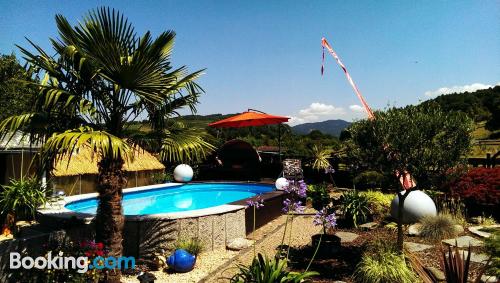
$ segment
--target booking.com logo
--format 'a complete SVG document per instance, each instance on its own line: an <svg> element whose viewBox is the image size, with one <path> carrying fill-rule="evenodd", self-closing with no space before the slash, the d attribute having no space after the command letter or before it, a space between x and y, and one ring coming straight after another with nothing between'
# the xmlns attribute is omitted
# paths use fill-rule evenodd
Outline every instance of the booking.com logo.
<svg viewBox="0 0 500 283"><path fill-rule="evenodd" d="M127 269L135 267L135 257L118 257L118 258L111 256L106 257L100 256L95 257L91 262L87 256L76 257L72 256L63 256L60 254L53 256L50 251L45 258L41 256L34 258L27 256L22 257L20 253L16 252L10 252L10 269L17 269L21 268L26 269L30 269L34 268L39 269L76 269L78 273L84 273L91 269Z"/></svg>

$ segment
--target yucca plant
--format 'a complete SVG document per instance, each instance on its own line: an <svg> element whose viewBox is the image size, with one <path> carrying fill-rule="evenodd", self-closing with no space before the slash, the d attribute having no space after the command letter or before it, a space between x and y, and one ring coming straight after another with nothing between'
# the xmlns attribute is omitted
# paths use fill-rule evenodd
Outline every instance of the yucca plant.
<svg viewBox="0 0 500 283"><path fill-rule="evenodd" d="M310 271L302 273L296 272L291 272L287 270L287 259L273 258L270 259L259 253L253 260L251 266L238 265L239 272L229 279L231 283L273 283L277 282L284 283L291 282L296 283L305 282L309 282L310 277L318 275L320 274L316 272Z"/></svg>
<svg viewBox="0 0 500 283"><path fill-rule="evenodd" d="M467 252L467 256L464 261L463 255L456 245L452 250L451 246L448 246L448 252L442 251L441 265L442 265L447 283L464 283L471 282L467 279L469 278L470 266L471 249L470 245ZM484 272L489 265L489 259L484 267L480 269L479 273L475 279L470 279L475 283L479 283Z"/></svg>
<svg viewBox="0 0 500 283"><path fill-rule="evenodd" d="M312 163L312 168L319 171L323 169L324 173L329 175L330 180L333 185L335 185L332 174L334 171L328 159L332 157L333 151L331 148L325 148L321 146L315 145L314 144L311 150L313 160Z"/></svg>
<svg viewBox="0 0 500 283"><path fill-rule="evenodd" d="M358 224L366 221L370 213L370 208L369 204L368 199L365 195L361 194L357 191L347 191L342 196L341 205L341 209L347 221L351 221L355 228Z"/></svg>
<svg viewBox="0 0 500 283"><path fill-rule="evenodd" d="M72 26L63 15L55 15L60 38L51 40L55 56L30 41L35 53L18 46L32 69L38 74L39 80L34 84L40 91L33 103L33 111L29 113L10 117L0 122L0 139L21 130L29 133L32 139L40 139L44 144L40 153L44 171L50 168L56 156L70 155L77 148L87 146L99 156L98 169L98 208L95 220L96 240L103 243L111 256L118 257L122 254L122 233L124 222L122 203L122 190L127 182L123 168L124 161L132 157L137 144L155 150L167 161L176 162L203 158L214 148L203 139L203 132L180 126L170 119L181 108L194 109L203 90L195 81L202 75L203 69L189 74L186 67L173 68L170 62L175 35L174 31L166 31L154 38L149 31L139 37L132 25L120 12L104 7L89 12L76 26ZM152 131L144 132L133 128L130 122L138 118L146 119ZM120 270L107 272L106 282L120 282Z"/></svg>

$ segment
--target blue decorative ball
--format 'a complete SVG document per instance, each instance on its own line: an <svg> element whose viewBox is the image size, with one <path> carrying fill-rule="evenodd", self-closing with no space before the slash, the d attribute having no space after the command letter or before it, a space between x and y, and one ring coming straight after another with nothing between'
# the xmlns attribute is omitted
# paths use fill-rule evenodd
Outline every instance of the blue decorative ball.
<svg viewBox="0 0 500 283"><path fill-rule="evenodd" d="M192 270L196 262L196 257L185 250L181 249L177 249L172 255L168 257L167 261L167 265L175 271L178 272L187 272Z"/></svg>

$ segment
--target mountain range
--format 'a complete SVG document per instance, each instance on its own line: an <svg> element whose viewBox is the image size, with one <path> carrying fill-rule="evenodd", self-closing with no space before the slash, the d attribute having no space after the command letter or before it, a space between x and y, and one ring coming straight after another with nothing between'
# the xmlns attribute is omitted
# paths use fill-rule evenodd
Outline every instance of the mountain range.
<svg viewBox="0 0 500 283"><path fill-rule="evenodd" d="M293 132L295 133L304 135L309 133L314 130L318 130L324 134L329 134L335 136L339 136L342 131L352 123L344 120L338 119L336 120L328 120L320 122L307 123L296 125L291 127Z"/></svg>

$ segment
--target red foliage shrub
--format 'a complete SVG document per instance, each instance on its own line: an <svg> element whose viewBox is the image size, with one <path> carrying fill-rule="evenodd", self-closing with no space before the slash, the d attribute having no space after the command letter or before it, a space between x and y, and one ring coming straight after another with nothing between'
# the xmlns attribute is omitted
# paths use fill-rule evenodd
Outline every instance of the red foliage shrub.
<svg viewBox="0 0 500 283"><path fill-rule="evenodd" d="M451 183L450 187L453 195L461 198L465 200L472 201L478 204L485 205L495 205L500 204L500 167L495 167L493 168L475 168L471 169L463 175Z"/></svg>

